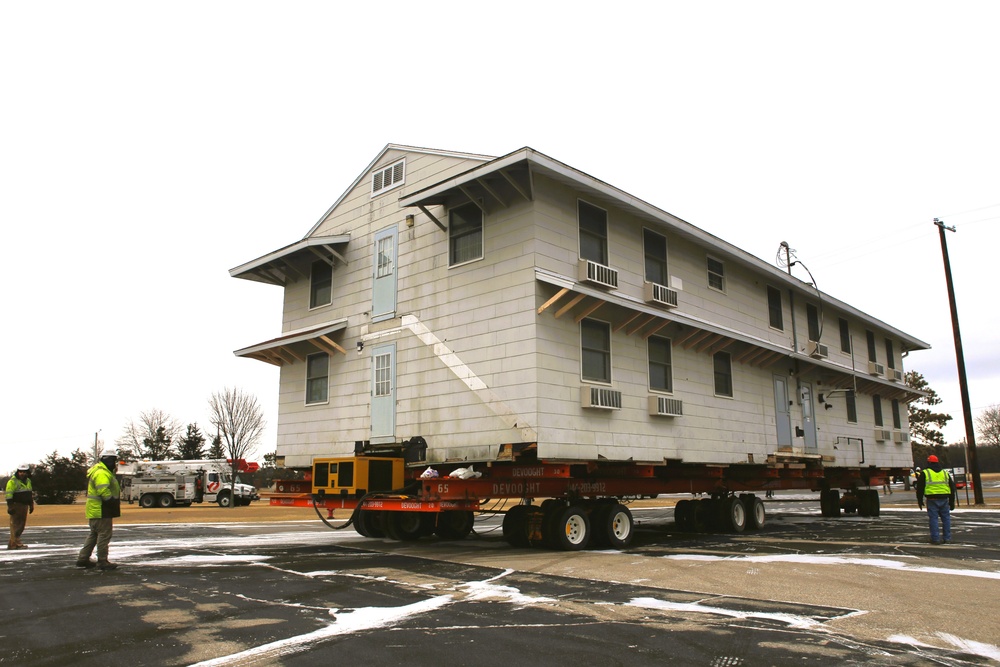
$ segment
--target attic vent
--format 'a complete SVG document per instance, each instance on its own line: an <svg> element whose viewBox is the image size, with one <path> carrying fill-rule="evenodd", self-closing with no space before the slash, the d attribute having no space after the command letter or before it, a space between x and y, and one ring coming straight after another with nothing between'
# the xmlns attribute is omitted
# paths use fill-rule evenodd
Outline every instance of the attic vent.
<svg viewBox="0 0 1000 667"><path fill-rule="evenodd" d="M583 386L581 389L581 403L583 408L612 409L621 409L621 392L613 389L590 386Z"/></svg>
<svg viewBox="0 0 1000 667"><path fill-rule="evenodd" d="M683 415L683 404L681 400L668 397L651 395L649 398L649 411L650 415L672 417L678 417Z"/></svg>
<svg viewBox="0 0 1000 667"><path fill-rule="evenodd" d="M608 288L617 289L618 285L618 272L614 269L597 263L590 260L580 259L578 266L578 280L587 282Z"/></svg>
<svg viewBox="0 0 1000 667"><path fill-rule="evenodd" d="M654 303L663 306L676 308L678 305L678 292L660 284L645 282L644 293L645 301L649 303Z"/></svg>
<svg viewBox="0 0 1000 667"><path fill-rule="evenodd" d="M398 186L404 182L405 164L405 159L372 173L372 195L373 197L383 192Z"/></svg>

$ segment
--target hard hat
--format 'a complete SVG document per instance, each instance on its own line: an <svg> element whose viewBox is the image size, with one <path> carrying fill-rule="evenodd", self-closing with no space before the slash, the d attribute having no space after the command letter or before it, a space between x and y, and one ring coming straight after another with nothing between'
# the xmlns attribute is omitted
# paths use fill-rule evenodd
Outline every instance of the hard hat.
<svg viewBox="0 0 1000 667"><path fill-rule="evenodd" d="M25 463L21 463L17 468L17 471L30 471L30 464Z"/></svg>
<svg viewBox="0 0 1000 667"><path fill-rule="evenodd" d="M101 459L108 458L113 458L118 459L118 449L114 447L110 447L103 450L100 456Z"/></svg>
<svg viewBox="0 0 1000 667"><path fill-rule="evenodd" d="M932 454L933 455L928 456L927 461L929 463L936 463L940 462L937 456Z"/></svg>

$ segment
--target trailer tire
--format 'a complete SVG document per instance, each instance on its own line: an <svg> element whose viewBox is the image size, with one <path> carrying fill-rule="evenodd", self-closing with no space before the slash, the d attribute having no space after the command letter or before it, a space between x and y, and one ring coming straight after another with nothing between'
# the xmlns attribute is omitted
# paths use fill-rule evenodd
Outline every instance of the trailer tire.
<svg viewBox="0 0 1000 667"><path fill-rule="evenodd" d="M383 511L382 516L385 534L391 539L399 541L415 541L424 535L423 512Z"/></svg>
<svg viewBox="0 0 1000 667"><path fill-rule="evenodd" d="M858 500L858 515L865 517L878 517L880 513L879 495L877 490L869 489L864 489L857 492Z"/></svg>
<svg viewBox="0 0 1000 667"><path fill-rule="evenodd" d="M752 494L742 497L747 516L746 527L752 530L758 530L763 527L766 521L766 510L764 502L759 498Z"/></svg>
<svg viewBox="0 0 1000 667"><path fill-rule="evenodd" d="M384 533L380 525L381 517L380 519L381 512L377 511L358 509L354 522L356 532L364 537L375 538L384 537Z"/></svg>
<svg viewBox="0 0 1000 667"><path fill-rule="evenodd" d="M162 508L172 508L175 504L174 498L171 494L167 493L163 493L158 496L157 501L158 506Z"/></svg>
<svg viewBox="0 0 1000 667"><path fill-rule="evenodd" d="M715 501L707 498L702 498L696 502L692 501L693 505L692 520L692 527L694 532L707 532L714 527L715 519L717 513L716 508Z"/></svg>
<svg viewBox="0 0 1000 667"><path fill-rule="evenodd" d="M834 518L838 518L841 514L840 495L839 490L822 490L820 496L821 512L822 516Z"/></svg>
<svg viewBox="0 0 1000 667"><path fill-rule="evenodd" d="M540 507L542 515L542 545L552 549L559 549L560 547L557 538L559 529L556 525L563 511L567 508L567 504L563 501L558 499L546 499L541 503Z"/></svg>
<svg viewBox="0 0 1000 667"><path fill-rule="evenodd" d="M511 546L518 547L526 547L530 546L530 542L527 530L529 509L529 505L515 505L506 511L502 525L502 532L505 539Z"/></svg>
<svg viewBox="0 0 1000 667"><path fill-rule="evenodd" d="M739 533L745 530L747 523L747 512L744 503L738 498L736 496L725 498L720 501L720 514L719 516L721 527L725 530Z"/></svg>
<svg viewBox="0 0 1000 667"><path fill-rule="evenodd" d="M872 489L869 490L870 502L869 508L871 517L880 517L880 498L878 490Z"/></svg>
<svg viewBox="0 0 1000 667"><path fill-rule="evenodd" d="M437 518L437 524L434 532L441 538L447 540L453 540L464 539L472 530L474 523L474 515L472 511L458 510L447 510L440 513Z"/></svg>
<svg viewBox="0 0 1000 667"><path fill-rule="evenodd" d="M550 526L553 528L551 538L558 549L566 551L576 551L585 549L590 539L591 525L586 512L580 506L572 505L557 513L557 520Z"/></svg>
<svg viewBox="0 0 1000 667"><path fill-rule="evenodd" d="M140 498L139 503L142 508L153 508L156 504L156 498L155 494L143 494Z"/></svg>
<svg viewBox="0 0 1000 667"><path fill-rule="evenodd" d="M678 529L684 532L693 532L695 527L694 524L694 516L695 507L693 503L690 499L685 499L677 502L674 511L675 522Z"/></svg>
<svg viewBox="0 0 1000 667"><path fill-rule="evenodd" d="M591 527L593 532L592 540L595 544L616 549L621 549L628 546L634 534L634 522L630 509L619 503L602 503L592 515Z"/></svg>

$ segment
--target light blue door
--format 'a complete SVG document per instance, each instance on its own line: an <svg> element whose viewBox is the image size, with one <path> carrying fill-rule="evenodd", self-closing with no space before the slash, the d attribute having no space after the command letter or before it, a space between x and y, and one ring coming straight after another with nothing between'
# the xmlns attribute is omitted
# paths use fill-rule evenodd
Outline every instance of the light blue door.
<svg viewBox="0 0 1000 667"><path fill-rule="evenodd" d="M778 446L792 446L790 403L788 385L788 381L787 377L777 375L773 375L774 391L776 435Z"/></svg>
<svg viewBox="0 0 1000 667"><path fill-rule="evenodd" d="M388 320L395 316L397 287L396 268L397 231L395 226L380 231L375 235L373 276L372 321Z"/></svg>
<svg viewBox="0 0 1000 667"><path fill-rule="evenodd" d="M817 429L814 411L813 392L812 385L808 383L800 383L799 388L802 413L804 436L804 449L806 453L815 453L818 451L817 440Z"/></svg>
<svg viewBox="0 0 1000 667"><path fill-rule="evenodd" d="M396 392L395 381L395 344L379 345L372 349L372 387L371 410L371 433L370 442L374 444L394 442L395 438L395 396Z"/></svg>

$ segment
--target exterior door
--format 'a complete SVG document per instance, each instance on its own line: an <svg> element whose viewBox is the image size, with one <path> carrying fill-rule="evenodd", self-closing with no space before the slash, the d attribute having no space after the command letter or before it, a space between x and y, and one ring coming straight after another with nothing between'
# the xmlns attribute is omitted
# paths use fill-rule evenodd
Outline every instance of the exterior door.
<svg viewBox="0 0 1000 667"><path fill-rule="evenodd" d="M777 375L773 375L774 390L776 437L778 446L792 446L790 402L788 388L788 381L787 377Z"/></svg>
<svg viewBox="0 0 1000 667"><path fill-rule="evenodd" d="M802 413L804 437L804 447L806 453L815 453L818 451L817 440L817 430L814 411L813 392L811 383L800 383L799 388Z"/></svg>
<svg viewBox="0 0 1000 667"><path fill-rule="evenodd" d="M395 383L396 379L395 368L395 344L375 346L372 350L371 434L370 441L374 444L393 442L395 438L395 400L396 390Z"/></svg>
<svg viewBox="0 0 1000 667"><path fill-rule="evenodd" d="M372 306L372 321L388 320L395 316L397 287L396 269L397 243L397 231L395 226L379 231L375 236L374 257L374 271Z"/></svg>

